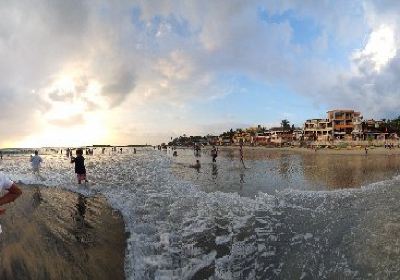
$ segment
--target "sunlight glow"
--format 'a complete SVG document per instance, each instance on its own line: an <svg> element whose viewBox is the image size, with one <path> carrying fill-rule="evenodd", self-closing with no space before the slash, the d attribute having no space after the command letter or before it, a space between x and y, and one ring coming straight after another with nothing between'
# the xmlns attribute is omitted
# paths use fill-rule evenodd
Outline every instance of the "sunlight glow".
<svg viewBox="0 0 400 280"><path fill-rule="evenodd" d="M368 41L363 50L358 51L354 54L354 58L358 59L361 58L366 58L371 60L375 65L374 69L379 72L383 66L385 66L396 54L396 46L395 33L392 27L385 25L381 25L379 28L371 32Z"/></svg>
<svg viewBox="0 0 400 280"><path fill-rule="evenodd" d="M42 124L42 130L24 139L16 145L26 147L57 146L75 146L90 145L103 142L107 137L106 118L105 114L106 102L101 94L101 85L95 80L86 81L83 85L79 84L79 79L72 75L61 75L48 87L43 90L43 94L50 107L46 113L40 116Z"/></svg>
<svg viewBox="0 0 400 280"><path fill-rule="evenodd" d="M75 84L73 79L72 78L72 77L65 75L66 76L61 76L55 83L53 87L65 92L71 92L75 91Z"/></svg>

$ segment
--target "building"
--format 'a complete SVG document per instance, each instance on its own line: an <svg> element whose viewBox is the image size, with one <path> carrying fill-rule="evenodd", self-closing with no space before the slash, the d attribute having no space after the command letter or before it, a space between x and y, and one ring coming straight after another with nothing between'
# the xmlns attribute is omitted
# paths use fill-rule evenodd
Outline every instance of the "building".
<svg viewBox="0 0 400 280"><path fill-rule="evenodd" d="M217 145L219 141L219 140L218 136L207 135L207 141L209 145Z"/></svg>
<svg viewBox="0 0 400 280"><path fill-rule="evenodd" d="M370 120L366 120L363 124L363 128L364 140L384 140L388 138L389 138L389 134L385 125L385 122L381 120L377 120L371 119Z"/></svg>
<svg viewBox="0 0 400 280"><path fill-rule="evenodd" d="M294 141L299 141L303 140L304 136L303 134L303 130L298 129L294 129L296 130L293 130L292 135L293 136L292 139Z"/></svg>
<svg viewBox="0 0 400 280"><path fill-rule="evenodd" d="M238 144L243 143L248 143L248 144L252 142L252 137L251 133L247 132L239 131L241 132L236 132L233 137L233 143Z"/></svg>
<svg viewBox="0 0 400 280"><path fill-rule="evenodd" d="M304 140L313 141L328 141L333 139L333 133L332 135L333 130L332 121L328 119L310 119L305 122L303 130L304 138Z"/></svg>
<svg viewBox="0 0 400 280"><path fill-rule="evenodd" d="M321 141L342 140L340 139L349 140L359 140L363 139L364 135L363 124L361 113L353 110L332 110L327 112L327 119L311 119L306 121L303 128L304 134L304 140L313 141Z"/></svg>
<svg viewBox="0 0 400 280"><path fill-rule="evenodd" d="M361 117L361 113L353 110L332 110L327 112L328 118L332 123L332 135L334 139L343 139L352 140L352 134L354 127L354 121Z"/></svg>
<svg viewBox="0 0 400 280"><path fill-rule="evenodd" d="M364 126L363 117L361 116L355 116L353 119L353 127L352 136L353 140L357 140L357 141L361 140L365 140L364 130Z"/></svg>
<svg viewBox="0 0 400 280"><path fill-rule="evenodd" d="M270 141L272 144L281 145L287 144L292 142L293 140L293 135L292 131L280 130L273 130L275 131L271 131L271 134Z"/></svg>
<svg viewBox="0 0 400 280"><path fill-rule="evenodd" d="M252 143L255 145L267 145L271 143L271 132L267 131L266 132L260 133L256 133L256 135L252 137Z"/></svg>
<svg viewBox="0 0 400 280"><path fill-rule="evenodd" d="M219 145L223 145L222 146L226 145L230 145L232 142L231 138L227 137L219 137Z"/></svg>

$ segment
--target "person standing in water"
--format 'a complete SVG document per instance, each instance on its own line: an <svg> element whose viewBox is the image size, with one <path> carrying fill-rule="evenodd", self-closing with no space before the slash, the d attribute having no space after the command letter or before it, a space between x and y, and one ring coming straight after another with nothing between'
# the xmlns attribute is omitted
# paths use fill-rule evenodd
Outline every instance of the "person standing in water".
<svg viewBox="0 0 400 280"><path fill-rule="evenodd" d="M218 155L218 152L215 146L214 145L211 151L212 161L212 162L216 162L216 159Z"/></svg>
<svg viewBox="0 0 400 280"><path fill-rule="evenodd" d="M195 169L199 172L199 171L201 167L200 161L198 160L195 161L197 162L193 165L191 165L189 166Z"/></svg>
<svg viewBox="0 0 400 280"><path fill-rule="evenodd" d="M245 168L244 159L243 144L241 141L239 146L240 148L239 152L240 150L240 161L243 165Z"/></svg>
<svg viewBox="0 0 400 280"><path fill-rule="evenodd" d="M83 150L81 149L77 149L76 152L77 157L71 157L71 163L75 163L75 173L77 174L78 184L81 184L81 181L83 181L83 179L86 184L88 181L86 178L86 169L84 163L85 158L83 156Z"/></svg>
<svg viewBox="0 0 400 280"><path fill-rule="evenodd" d="M38 176L40 176L40 166L43 161L41 157L38 155L38 151L36 149L34 153L36 155L32 156L32 154L30 160L32 167L33 173L37 175Z"/></svg>

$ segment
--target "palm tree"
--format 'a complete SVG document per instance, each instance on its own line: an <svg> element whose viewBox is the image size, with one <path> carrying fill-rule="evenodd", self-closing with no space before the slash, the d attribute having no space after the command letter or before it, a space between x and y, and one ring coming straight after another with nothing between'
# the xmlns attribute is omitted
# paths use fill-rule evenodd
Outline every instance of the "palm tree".
<svg viewBox="0 0 400 280"><path fill-rule="evenodd" d="M290 122L287 120L285 119L281 121L281 125L284 131L285 130L290 130Z"/></svg>

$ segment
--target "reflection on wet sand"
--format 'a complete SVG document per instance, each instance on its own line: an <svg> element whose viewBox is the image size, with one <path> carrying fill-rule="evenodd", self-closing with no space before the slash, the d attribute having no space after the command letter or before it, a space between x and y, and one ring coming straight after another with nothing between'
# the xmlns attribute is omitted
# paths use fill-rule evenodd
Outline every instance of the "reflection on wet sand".
<svg viewBox="0 0 400 280"><path fill-rule="evenodd" d="M43 199L41 194L40 189L38 186L33 186L34 190L32 196L32 206L34 209L38 207L41 203Z"/></svg>
<svg viewBox="0 0 400 280"><path fill-rule="evenodd" d="M76 204L76 208L74 217L73 217L76 224L75 231L75 236L77 241L80 242L84 243L86 242L90 242L89 232L86 230L88 226L85 221L85 216L87 205L86 198L82 194L78 194L78 203Z"/></svg>
<svg viewBox="0 0 400 280"><path fill-rule="evenodd" d="M356 188L370 183L389 179L399 174L400 164L400 156L393 156L379 155L375 156L353 155L349 156L341 155L316 155L314 156L306 155L301 157L301 163L305 178L309 181L316 183L314 184L324 185L329 189Z"/></svg>
<svg viewBox="0 0 400 280"><path fill-rule="evenodd" d="M208 156L201 159L202 173L196 173L181 166L193 162L194 158L191 151L181 150L179 158L174 159L172 169L175 174L184 179L193 181L202 189L208 192L212 191L237 192L241 195L252 197L260 192L273 194L277 191L288 189L303 190L328 190L350 188L358 188L364 185L389 179L400 174L400 155L373 154L366 156L362 154L337 154L315 153L297 153L286 150L250 149L245 149L245 168L240 162L240 150L232 148L226 149L221 148L217 162L213 164ZM245 171L248 180L241 179Z"/></svg>
<svg viewBox="0 0 400 280"><path fill-rule="evenodd" d="M125 242L124 225L121 217L115 214L102 197L89 198L66 191L56 189L40 188L36 186L23 187L23 197L7 209L6 215L1 217L3 232L0 236L0 279L124 279L124 254Z"/></svg>
<svg viewBox="0 0 400 280"><path fill-rule="evenodd" d="M212 172L211 172L213 180L216 180L218 177L218 165L215 163L213 163L212 166Z"/></svg>

